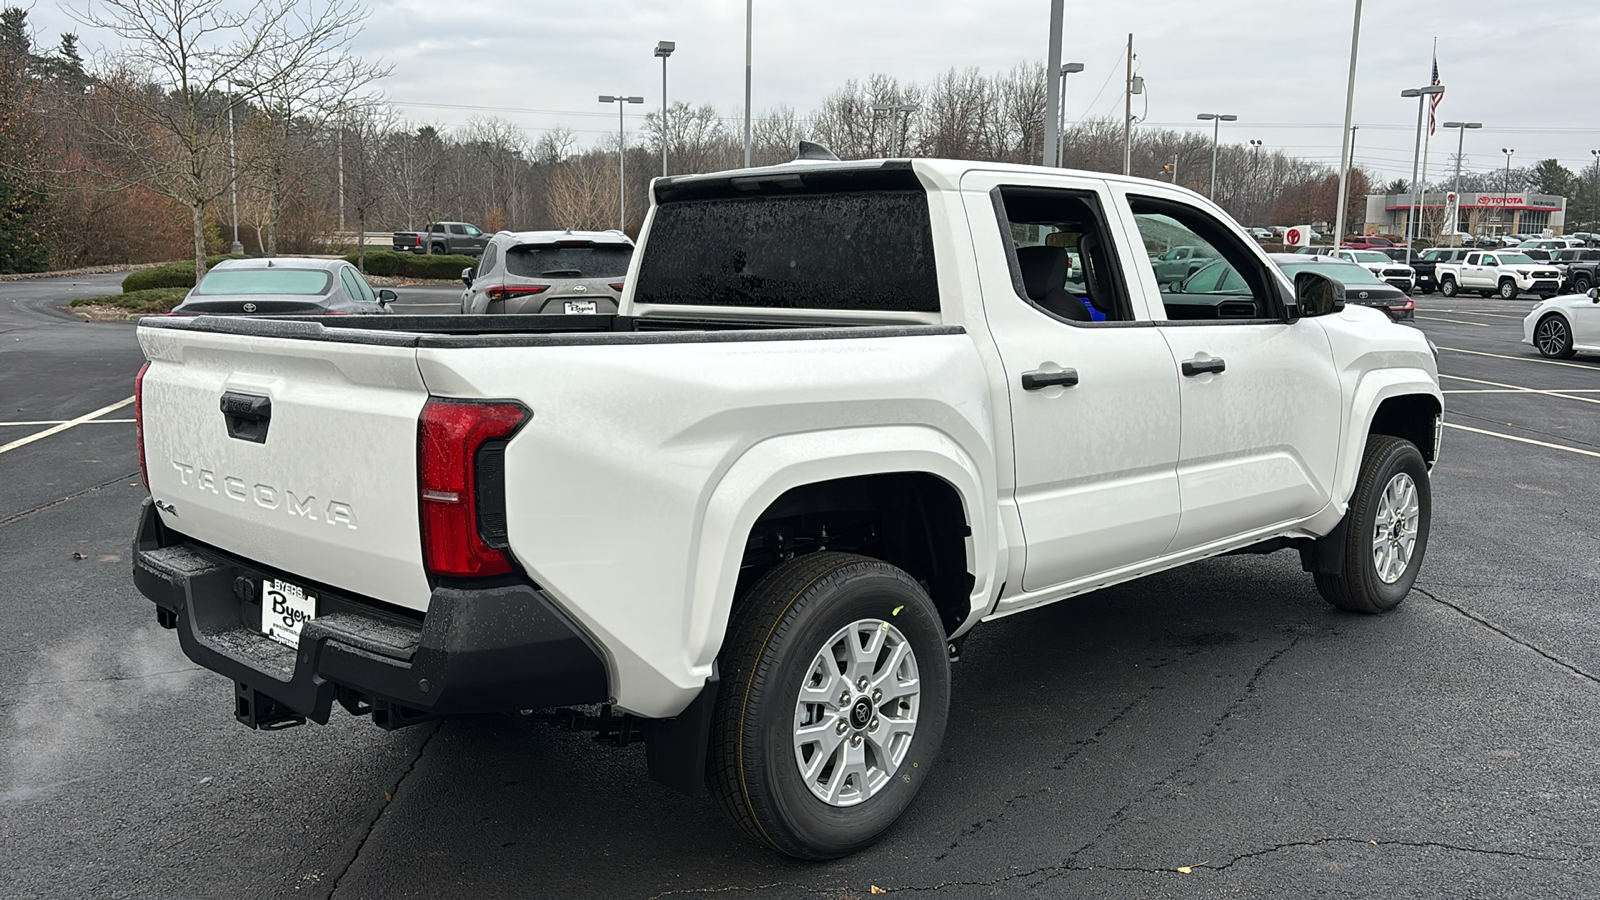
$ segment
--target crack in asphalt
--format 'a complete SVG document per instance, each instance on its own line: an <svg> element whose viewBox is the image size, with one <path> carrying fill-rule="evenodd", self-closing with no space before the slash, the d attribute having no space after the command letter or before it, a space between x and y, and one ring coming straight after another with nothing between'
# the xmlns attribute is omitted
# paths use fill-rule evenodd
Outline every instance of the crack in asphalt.
<svg viewBox="0 0 1600 900"><path fill-rule="evenodd" d="M1080 856L1116 830L1125 816L1138 804L1164 786L1171 784L1183 773L1197 766L1222 731L1224 725L1252 698L1261 679L1276 662L1295 648L1303 639L1304 635L1296 635L1288 644L1275 651L1256 668L1238 696L1228 704L1202 735L1190 758L1150 785L1138 796L1126 803L1112 814L1100 832L1069 855L1065 865L1070 867Z"/></svg>
<svg viewBox="0 0 1600 900"><path fill-rule="evenodd" d="M22 511L0 519L0 526L8 525L34 514L81 497L126 480L139 477L140 472L136 471L125 475L116 477L65 496L52 500L28 510Z"/></svg>
<svg viewBox="0 0 1600 900"><path fill-rule="evenodd" d="M434 723L431 729L418 745L405 769L385 791L385 800L372 815L348 860L341 866L333 877L326 896L331 900L336 894L342 880L358 859L366 843L373 833L377 825L400 791L401 787L413 772L421 758L426 747L442 727L442 721Z"/></svg>
<svg viewBox="0 0 1600 900"><path fill-rule="evenodd" d="M1413 585L1413 589L1436 602L1493 631L1514 643L1532 651L1558 666L1586 680L1600 684L1600 677L1542 648L1484 617L1442 597L1426 589Z"/></svg>

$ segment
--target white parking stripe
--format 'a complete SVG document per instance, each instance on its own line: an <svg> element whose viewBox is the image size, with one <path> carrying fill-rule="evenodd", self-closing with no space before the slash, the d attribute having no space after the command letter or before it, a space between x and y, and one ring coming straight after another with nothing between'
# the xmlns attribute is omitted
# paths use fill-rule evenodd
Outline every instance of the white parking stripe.
<svg viewBox="0 0 1600 900"><path fill-rule="evenodd" d="M1527 393L1528 389L1518 388L1508 388L1504 389L1459 389L1441 390L1442 394L1498 394ZM1600 393L1600 389L1567 389L1560 392L1564 394ZM1453 376L1440 376L1444 378Z"/></svg>
<svg viewBox="0 0 1600 900"><path fill-rule="evenodd" d="M1585 397L1573 396L1566 392L1551 390L1532 389L1514 385L1441 373L1440 377L1480 384L1489 385L1493 387L1509 389L1511 392L1540 394L1587 402L1600 404L1600 400Z"/></svg>
<svg viewBox="0 0 1600 900"><path fill-rule="evenodd" d="M1479 327L1492 327L1491 325L1483 323L1479 323L1466 320L1452 319L1434 316L1429 316L1416 314L1415 318L1459 324L1467 324Z"/></svg>
<svg viewBox="0 0 1600 900"><path fill-rule="evenodd" d="M64 422L42 431L0 446L0 455L73 427L95 419L100 416L133 403L135 398L131 396L75 419Z"/></svg>
<svg viewBox="0 0 1600 900"><path fill-rule="evenodd" d="M0 421L0 427L25 426L47 426L63 424L73 420L38 420L36 421ZM84 422L81 424L121 424L134 423L135 419L97 419L90 421Z"/></svg>
<svg viewBox="0 0 1600 900"><path fill-rule="evenodd" d="M1553 449L1599 458L1600 452L1593 451L1556 444L1469 427L1449 422L1441 423L1446 427L1533 445Z"/></svg>
<svg viewBox="0 0 1600 900"><path fill-rule="evenodd" d="M1600 367L1581 364L1521 356L1512 356L1440 346L1438 349L1459 353L1520 361L1578 368L1593 371L1600 371Z"/></svg>
<svg viewBox="0 0 1600 900"><path fill-rule="evenodd" d="M1520 321L1526 317L1484 312L1474 310L1458 309L1452 308L1450 309L1429 309L1426 311L1440 313L1474 315L1512 319Z"/></svg>

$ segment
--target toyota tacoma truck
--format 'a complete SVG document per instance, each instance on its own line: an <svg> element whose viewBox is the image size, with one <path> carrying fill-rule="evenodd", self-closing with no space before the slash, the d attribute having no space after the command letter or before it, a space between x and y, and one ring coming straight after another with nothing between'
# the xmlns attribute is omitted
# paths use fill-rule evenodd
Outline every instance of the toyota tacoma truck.
<svg viewBox="0 0 1600 900"><path fill-rule="evenodd" d="M439 222L428 224L422 232L394 232L392 238L394 251L436 255L481 255L490 238L476 226L466 222Z"/></svg>
<svg viewBox="0 0 1600 900"><path fill-rule="evenodd" d="M1524 293L1536 293L1542 300L1558 294L1562 279L1560 271L1551 263L1540 263L1514 250L1470 251L1461 262L1440 262L1434 267L1441 294L1451 298L1463 291L1476 291L1485 297L1495 296L1512 301Z"/></svg>
<svg viewBox="0 0 1600 900"><path fill-rule="evenodd" d="M337 707L389 729L455 714L540 710L623 743L642 739L650 776L688 792L707 790L740 831L778 851L810 859L843 856L879 838L936 771L948 722L970 728L972 710L950 709L950 667L968 634L985 623L1220 554L1294 550L1322 596L1339 609L1382 614L1406 598L1425 556L1442 409L1435 359L1423 334L1342 299L1342 287L1315 271L1286 278L1222 209L1196 193L1161 182L1026 166L934 160L839 162L809 145L781 166L658 179L615 316L352 316L339 319L144 318L136 332L148 362L136 380L136 417L147 500L134 542L134 581L192 660L232 681L232 714L254 729L327 721ZM1175 243L1228 261L1238 276L1206 295L1165 294L1150 260Z"/></svg>

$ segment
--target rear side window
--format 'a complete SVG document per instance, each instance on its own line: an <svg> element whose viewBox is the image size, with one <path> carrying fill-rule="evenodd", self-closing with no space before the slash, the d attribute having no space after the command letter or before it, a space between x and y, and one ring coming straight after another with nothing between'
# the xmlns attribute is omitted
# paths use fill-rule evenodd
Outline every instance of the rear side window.
<svg viewBox="0 0 1600 900"><path fill-rule="evenodd" d="M486 247L477 270L477 277L482 277L492 272L495 268L498 262L499 247L495 244L491 243Z"/></svg>
<svg viewBox="0 0 1600 900"><path fill-rule="evenodd" d="M640 267L635 297L638 303L797 309L936 312L940 309L926 191L916 188L765 195L684 200L661 204L656 210Z"/></svg>
<svg viewBox="0 0 1600 900"><path fill-rule="evenodd" d="M527 278L602 278L619 277L626 274L634 248L621 244L596 244L588 242L529 244L514 246L507 249L505 257L506 270L509 275Z"/></svg>

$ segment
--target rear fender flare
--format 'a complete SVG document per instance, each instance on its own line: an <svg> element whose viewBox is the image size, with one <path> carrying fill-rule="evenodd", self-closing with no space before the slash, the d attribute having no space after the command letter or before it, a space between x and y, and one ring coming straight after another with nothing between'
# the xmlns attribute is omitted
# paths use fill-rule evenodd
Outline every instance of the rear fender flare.
<svg viewBox="0 0 1600 900"><path fill-rule="evenodd" d="M930 474L953 486L961 500L971 533L967 543L967 567L975 575L970 611L960 630L968 629L985 611L997 573L1004 570L992 479L993 466L982 467L951 436L923 425L898 425L846 429L780 436L754 444L731 465L710 493L705 508L689 586L686 652L691 670L709 672L727 629L746 541L758 517L787 490L808 484L854 476L910 472Z"/></svg>

